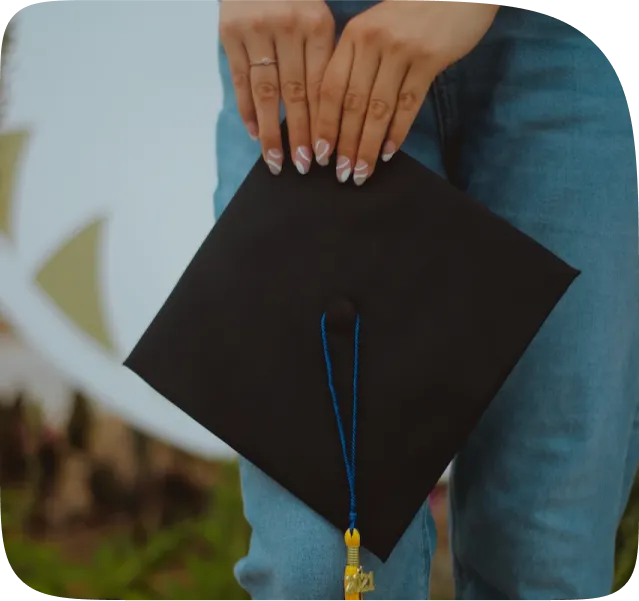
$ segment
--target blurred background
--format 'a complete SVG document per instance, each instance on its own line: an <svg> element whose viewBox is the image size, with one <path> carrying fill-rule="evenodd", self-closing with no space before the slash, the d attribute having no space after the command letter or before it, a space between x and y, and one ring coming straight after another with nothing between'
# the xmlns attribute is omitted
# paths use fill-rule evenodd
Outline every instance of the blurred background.
<svg viewBox="0 0 639 601"><path fill-rule="evenodd" d="M0 119L0 511L5 550L16 574L33 589L61 597L107 599L245 599L233 578L233 564L246 552L250 530L243 517L236 463L229 449L122 368L121 362L155 314L213 223L212 194L216 184L214 127L221 100L217 69L217 2L96 2L36 4L20 12L3 36ZM438 526L439 544L433 567L432 599L453 598L447 529L447 484L443 480L430 499ZM623 586L633 571L637 557L638 483L618 533L616 588Z"/></svg>

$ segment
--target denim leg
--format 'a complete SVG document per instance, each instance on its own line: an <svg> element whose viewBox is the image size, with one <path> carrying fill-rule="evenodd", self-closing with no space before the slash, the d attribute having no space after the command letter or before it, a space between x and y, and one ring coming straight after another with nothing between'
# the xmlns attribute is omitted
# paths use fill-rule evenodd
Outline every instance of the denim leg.
<svg viewBox="0 0 639 601"><path fill-rule="evenodd" d="M252 529L249 552L236 566L235 575L241 586L255 599L344 599L343 574L346 556L343 534L253 465L242 459L240 465L245 514ZM435 524L426 503L420 510L387 561L383 563L364 549L362 553L362 562L366 570L373 570L375 574L376 590L366 595L367 599L428 599L431 560L435 546Z"/></svg>
<svg viewBox="0 0 639 601"><path fill-rule="evenodd" d="M240 468L245 514L252 529L249 552L236 566L235 572L238 582L255 599L343 599L343 574L346 557L343 534L299 500L246 460L240 459ZM436 529L429 507L425 502L386 563L382 562L364 549L362 553L362 562L366 569L375 571L376 591L366 595L368 599L428 599L431 560L436 542ZM260 154L259 145L249 138L237 112L227 62L220 52L220 69L224 91L223 108L218 120L216 133L218 176L218 184L214 197L215 213L218 219ZM429 101L422 109L418 121L405 146L415 157L443 174L439 149L438 127L433 103Z"/></svg>
<svg viewBox="0 0 639 601"><path fill-rule="evenodd" d="M629 112L620 83L607 59L585 36L561 22L533 12L502 8L494 27L479 48L447 73L448 82L456 92L456 118L461 144L455 181L472 195L582 271L542 329L455 461L451 482L452 536L458 599L566 599L599 597L609 594L613 577L615 532L638 463L639 343L639 279L636 164Z"/></svg>
<svg viewBox="0 0 639 601"><path fill-rule="evenodd" d="M237 110L235 98L229 66L224 51L220 47L219 54L219 69L223 93L223 102L216 126L216 158L218 177L217 186L214 193L214 218L218 219L244 180L255 163L260 158L261 152L259 143L250 138Z"/></svg>

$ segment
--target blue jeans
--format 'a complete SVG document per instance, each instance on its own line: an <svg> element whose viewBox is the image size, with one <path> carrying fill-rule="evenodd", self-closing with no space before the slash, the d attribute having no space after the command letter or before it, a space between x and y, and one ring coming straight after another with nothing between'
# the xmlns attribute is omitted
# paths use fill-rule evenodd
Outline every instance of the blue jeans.
<svg viewBox="0 0 639 601"><path fill-rule="evenodd" d="M403 149L584 272L554 311L456 459L451 476L451 534L458 599L566 599L599 597L610 593L613 570L615 534L639 460L639 276L636 167L631 124L623 90L608 60L587 38L566 24L533 12L502 7L492 29L476 50L438 77ZM343 535L251 464L241 462L245 513L253 529L249 554L237 564L236 575L241 585L256 599L344 599L341 578L344 560ZM427 599L430 567L436 535L433 519L424 504L386 564L364 552L363 563L375 572L377 590L369 599ZM226 61L220 58L225 101L217 132L219 186L215 195L216 213L220 214L259 155L259 147L248 138L237 114ZM337 2L332 6L339 24L371 3Z"/></svg>

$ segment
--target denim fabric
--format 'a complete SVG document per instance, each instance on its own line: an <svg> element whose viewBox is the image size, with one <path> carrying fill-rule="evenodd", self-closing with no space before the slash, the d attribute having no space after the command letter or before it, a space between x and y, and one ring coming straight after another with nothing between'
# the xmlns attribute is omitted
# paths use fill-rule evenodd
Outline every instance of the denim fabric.
<svg viewBox="0 0 639 601"><path fill-rule="evenodd" d="M637 216L637 175L631 124L623 90L608 60L586 37L560 21L532 12L502 7L493 28L475 51L438 77L403 149L583 271L580 277L558 305L455 460L451 480L451 532L458 599L571 599L604 596L610 592L613 570L615 533L639 460L639 269ZM250 552L235 568L238 580L255 599L310 598L341 599L344 550L342 534L245 460L241 463L245 513L253 529ZM365 552L363 559L368 570L374 568L378 589L369 599L426 599L436 528L425 504L385 565ZM237 114L226 62L222 54L220 65L224 87L224 104L217 131L219 182L214 207L219 216L259 154L259 147L248 138ZM338 24L372 3L331 2Z"/></svg>

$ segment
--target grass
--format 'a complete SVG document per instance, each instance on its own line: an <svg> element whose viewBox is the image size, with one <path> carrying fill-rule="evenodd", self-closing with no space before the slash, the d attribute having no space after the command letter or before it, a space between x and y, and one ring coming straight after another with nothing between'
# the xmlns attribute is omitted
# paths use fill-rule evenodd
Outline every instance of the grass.
<svg viewBox="0 0 639 601"><path fill-rule="evenodd" d="M4 76L8 69L6 69L10 53L12 53L14 44L14 35L15 27L13 19L11 20L7 26L1 43L0 60L0 122L4 121L4 105L6 101L5 90L6 78Z"/></svg>
<svg viewBox="0 0 639 601"><path fill-rule="evenodd" d="M23 494L17 491L2 491L2 529L8 559L16 574L33 589L46 594L64 597L96 599L248 599L233 577L233 566L246 552L250 530L243 517L237 470L235 464L224 464L219 483L215 488L210 511L201 518L183 522L174 527L158 531L143 545L135 544L128 533L114 533L100 540L83 561L70 558L58 544L36 541L23 537L21 530L24 503Z"/></svg>
<svg viewBox="0 0 639 601"><path fill-rule="evenodd" d="M625 513L618 529L616 543L616 558L614 591L621 589L628 581L632 575L636 566L638 554L639 524L639 474L635 479L634 484Z"/></svg>
<svg viewBox="0 0 639 601"><path fill-rule="evenodd" d="M127 533L110 532L108 537L103 537L81 562L62 552L59 544L34 541L23 536L21 526L24 513L24 492L8 490L2 493L2 527L5 546L9 561L17 575L32 588L46 594L64 597L96 599L248 599L233 577L233 566L247 551L249 528L243 517L237 469L233 462L222 466L219 484L215 488L210 511L202 518L184 522L173 528L159 531L143 545L135 544ZM637 559L639 523L639 477L635 483L626 512L618 530L614 591L622 588L632 575Z"/></svg>

